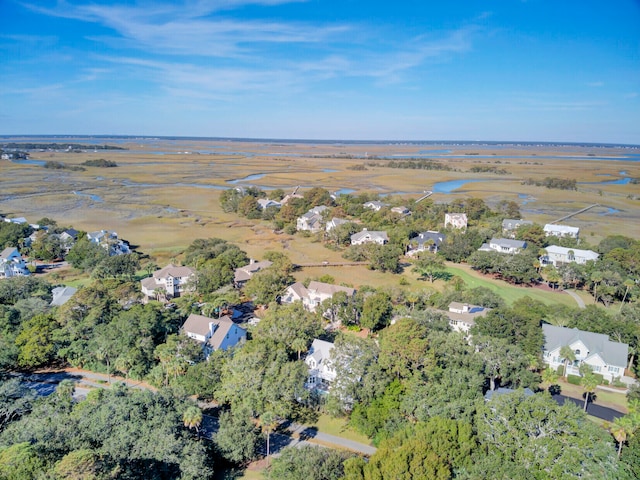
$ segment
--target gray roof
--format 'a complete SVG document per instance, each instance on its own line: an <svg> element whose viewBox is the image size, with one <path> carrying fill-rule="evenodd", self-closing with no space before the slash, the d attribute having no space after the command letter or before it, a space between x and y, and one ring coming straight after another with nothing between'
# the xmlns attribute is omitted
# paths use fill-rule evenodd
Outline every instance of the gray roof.
<svg viewBox="0 0 640 480"><path fill-rule="evenodd" d="M354 234L350 237L352 242L358 242L368 237L373 241L376 241L376 239L381 239L388 242L388 236L386 231L370 231L365 229L365 230Z"/></svg>
<svg viewBox="0 0 640 480"><path fill-rule="evenodd" d="M166 278L170 276L176 278L188 277L196 273L195 271L189 267L185 266L174 266L173 264L169 264L163 268L154 272L153 275L154 278L159 279Z"/></svg>
<svg viewBox="0 0 640 480"><path fill-rule="evenodd" d="M355 295L355 290L354 288L342 286L331 284L315 281L311 281L306 289L310 292L317 292L321 294L331 295L332 296L338 292L345 292L349 296Z"/></svg>
<svg viewBox="0 0 640 480"><path fill-rule="evenodd" d="M563 327L559 327L543 323L542 327L545 340L544 351L552 351L563 346L572 344L577 341L581 341L589 350L588 357L597 354L605 361L607 365L622 366L627 366L628 349L628 345L623 343L615 342L610 341L607 335L584 331L580 330L576 328L572 329Z"/></svg>
<svg viewBox="0 0 640 480"><path fill-rule="evenodd" d="M5 259L5 260L9 258L12 253L13 255L14 251L18 252L17 251L16 247L6 247L0 254L0 258Z"/></svg>
<svg viewBox="0 0 640 480"><path fill-rule="evenodd" d="M253 262L249 264L242 267L236 269L234 279L235 282L239 282L246 281L250 279L252 275L261 270L270 267L273 263L270 261L266 260L259 262Z"/></svg>
<svg viewBox="0 0 640 480"><path fill-rule="evenodd" d="M446 235L436 231L426 231L420 233L415 237L411 239L414 240L420 245L425 243L431 240L434 242L434 245L438 246L446 239Z"/></svg>
<svg viewBox="0 0 640 480"><path fill-rule="evenodd" d="M52 306L60 306L67 302L72 296L76 293L77 289L73 287L67 286L57 287L52 290L53 299L50 304Z"/></svg>
<svg viewBox="0 0 640 480"><path fill-rule="evenodd" d="M318 339L314 339L308 353L307 357L312 357L316 361L316 365L320 366L323 361L327 363L330 359L331 353L334 347L334 343L329 342Z"/></svg>
<svg viewBox="0 0 640 480"><path fill-rule="evenodd" d="M494 244L510 248L517 248L521 249L526 248L526 241L508 239L504 238L493 238L490 240L490 244Z"/></svg>

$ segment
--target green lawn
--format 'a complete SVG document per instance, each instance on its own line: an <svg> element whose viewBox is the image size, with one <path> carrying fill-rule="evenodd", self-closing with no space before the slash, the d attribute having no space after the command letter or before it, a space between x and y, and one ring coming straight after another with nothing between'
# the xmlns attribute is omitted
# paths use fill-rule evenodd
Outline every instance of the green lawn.
<svg viewBox="0 0 640 480"><path fill-rule="evenodd" d="M573 307L577 306L576 302L567 294L556 292L550 292L531 287L520 287L509 284L501 280L497 280L484 277L466 266L447 266L447 272L463 279L467 286L471 288L480 287L485 287L493 291L502 297L508 305L512 305L515 301L525 297L529 297L547 304L564 304Z"/></svg>
<svg viewBox="0 0 640 480"><path fill-rule="evenodd" d="M370 440L366 436L359 433L349 427L346 422L346 419L342 418L334 418L323 413L312 426L317 428L321 432L368 445L370 444Z"/></svg>

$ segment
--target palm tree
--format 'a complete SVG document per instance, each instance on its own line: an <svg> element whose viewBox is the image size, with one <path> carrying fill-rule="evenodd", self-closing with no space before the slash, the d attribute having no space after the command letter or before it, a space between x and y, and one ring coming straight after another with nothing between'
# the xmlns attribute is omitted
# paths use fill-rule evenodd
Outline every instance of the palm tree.
<svg viewBox="0 0 640 480"><path fill-rule="evenodd" d="M630 279L626 279L623 283L626 289L621 303L619 311L621 311L628 294L630 289L635 285L634 281Z"/></svg>
<svg viewBox="0 0 640 480"><path fill-rule="evenodd" d="M548 367L543 371L542 376L543 381L549 385L553 384L557 381L558 377L557 373L550 367Z"/></svg>
<svg viewBox="0 0 640 480"><path fill-rule="evenodd" d="M298 356L298 360L300 360L301 352L306 352L307 350L307 342L303 339L298 337L293 340L291 344L291 348L295 351L296 351Z"/></svg>
<svg viewBox="0 0 640 480"><path fill-rule="evenodd" d="M610 430L612 434L618 443L618 458L620 458L623 445L626 441L634 435L636 428L632 419L628 416L623 416L615 419L613 425L611 425Z"/></svg>
<svg viewBox="0 0 640 480"><path fill-rule="evenodd" d="M267 411L263 413L260 417L260 422L263 433L266 433L266 452L267 464L269 459L270 451L270 433L274 430L278 423L277 418L272 412Z"/></svg>
<svg viewBox="0 0 640 480"><path fill-rule="evenodd" d="M203 417L202 411L196 406L189 406L184 412L182 417L185 427L191 428L195 428L196 432L199 433L199 427L202 423Z"/></svg>
<svg viewBox="0 0 640 480"><path fill-rule="evenodd" d="M595 390L599 382L598 378L594 374L590 365L583 363L580 368L580 372L582 376L581 381L582 386L585 391L585 396L584 411L586 412L588 404L589 399L591 395Z"/></svg>
<svg viewBox="0 0 640 480"><path fill-rule="evenodd" d="M598 299L597 294L597 286L603 281L604 277L603 273L599 271L594 271L591 275L591 280L593 283L594 296L594 300L597 304Z"/></svg>
<svg viewBox="0 0 640 480"><path fill-rule="evenodd" d="M566 378L567 376L567 371L568 363L576 360L575 353L570 346L566 345L560 348L560 356L564 361L564 366L563 377Z"/></svg>

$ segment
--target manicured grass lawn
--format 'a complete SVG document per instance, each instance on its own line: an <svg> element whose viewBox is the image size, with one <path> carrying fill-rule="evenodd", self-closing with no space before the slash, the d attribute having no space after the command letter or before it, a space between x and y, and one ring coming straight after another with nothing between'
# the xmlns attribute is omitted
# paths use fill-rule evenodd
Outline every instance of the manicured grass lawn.
<svg viewBox="0 0 640 480"><path fill-rule="evenodd" d="M350 428L346 423L346 419L340 418L334 418L323 413L312 426L316 427L321 432L368 445L370 441L366 436L359 433Z"/></svg>
<svg viewBox="0 0 640 480"><path fill-rule="evenodd" d="M550 292L530 287L520 287L511 285L504 281L487 278L480 275L467 266L447 266L447 272L462 278L468 287L472 288L479 287L485 287L493 291L504 299L506 303L510 305L521 298L528 297L542 302L546 304L564 304L573 307L577 306L576 302L569 296L563 293L555 292Z"/></svg>
<svg viewBox="0 0 640 480"><path fill-rule="evenodd" d="M625 394L621 393L616 393L605 391L600 389L596 389L596 403L601 406L611 408L626 413L627 411L627 399ZM584 389L579 385L573 385L560 379L556 382L561 388L561 393L564 395L579 399L583 399Z"/></svg>

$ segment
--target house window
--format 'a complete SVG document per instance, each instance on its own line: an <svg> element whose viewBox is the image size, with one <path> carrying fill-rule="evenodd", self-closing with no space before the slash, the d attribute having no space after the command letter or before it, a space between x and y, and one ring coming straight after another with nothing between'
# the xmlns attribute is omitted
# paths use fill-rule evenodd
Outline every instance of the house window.
<svg viewBox="0 0 640 480"><path fill-rule="evenodd" d="M609 366L608 369L609 372L615 373L619 373L619 367Z"/></svg>
<svg viewBox="0 0 640 480"><path fill-rule="evenodd" d="M600 372L601 370L601 366L597 365L593 366L592 367L594 372Z"/></svg>
<svg viewBox="0 0 640 480"><path fill-rule="evenodd" d="M575 351L575 355L578 356L582 353L581 352L580 349L576 349Z"/></svg>

